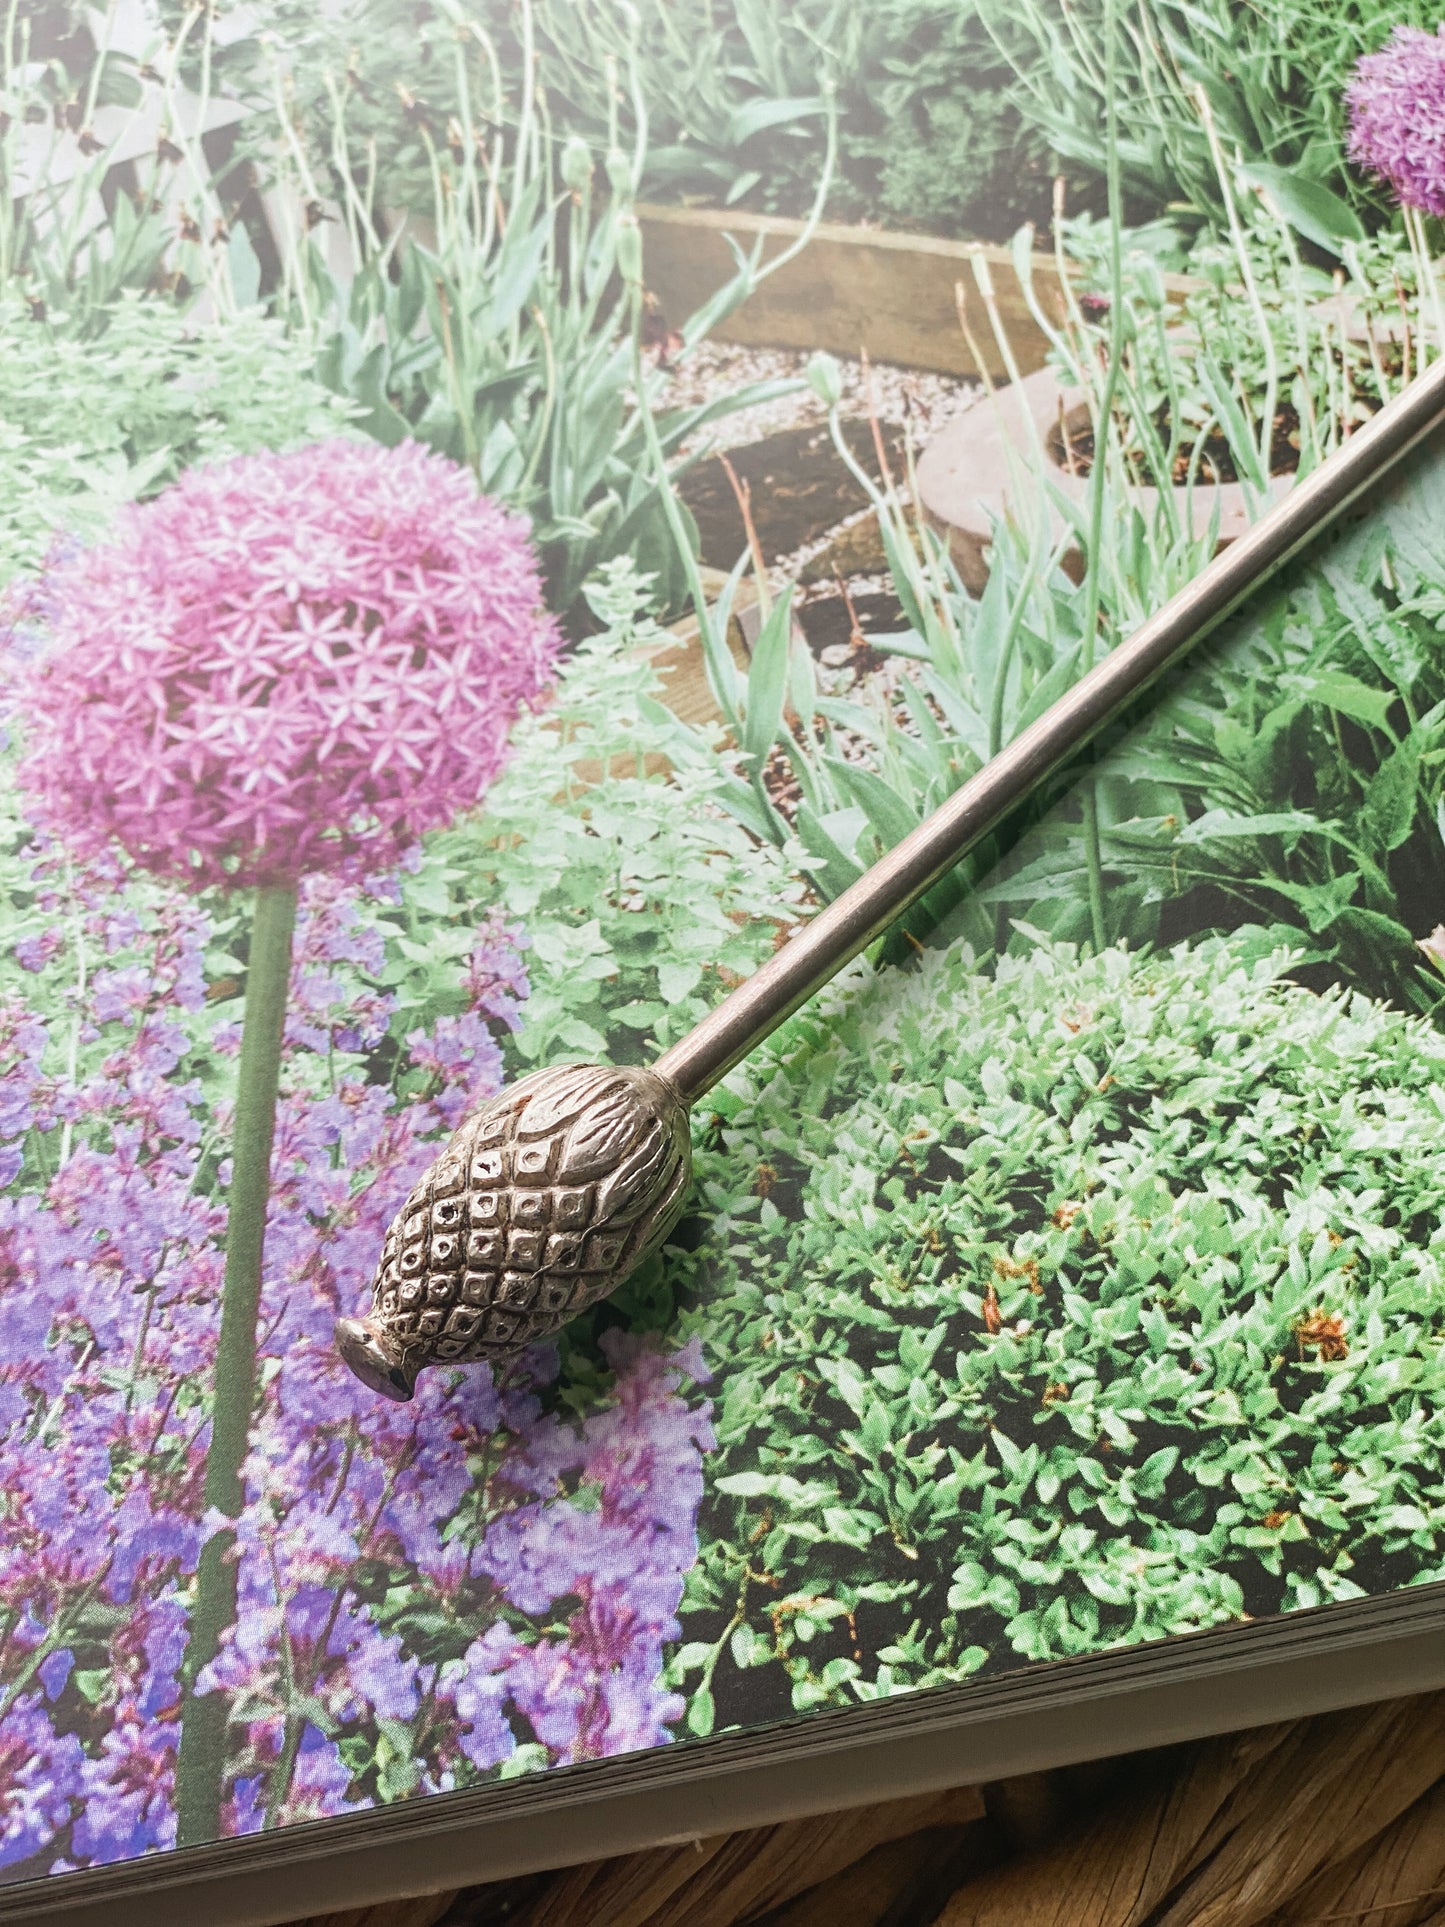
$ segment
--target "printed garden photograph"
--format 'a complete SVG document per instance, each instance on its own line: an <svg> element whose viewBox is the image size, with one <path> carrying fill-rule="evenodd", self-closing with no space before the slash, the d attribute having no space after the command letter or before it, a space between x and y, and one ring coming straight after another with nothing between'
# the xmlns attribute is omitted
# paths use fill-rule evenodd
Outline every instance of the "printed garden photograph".
<svg viewBox="0 0 1445 1927"><path fill-rule="evenodd" d="M364 1313L388 1225L454 1129L509 1082L555 1063L649 1064L1445 351L1445 14L1414 0L442 0L0 0L0 1879L20 1883L1445 1580L1445 445L1306 554L694 1108L694 1191L671 1240L613 1295L514 1360L424 1372L409 1403L378 1398L336 1355L334 1323Z"/></svg>

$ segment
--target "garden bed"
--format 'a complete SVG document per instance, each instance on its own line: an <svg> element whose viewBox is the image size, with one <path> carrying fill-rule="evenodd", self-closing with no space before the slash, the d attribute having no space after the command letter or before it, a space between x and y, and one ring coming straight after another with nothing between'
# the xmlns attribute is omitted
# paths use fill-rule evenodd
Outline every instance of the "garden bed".
<svg viewBox="0 0 1445 1927"><path fill-rule="evenodd" d="M793 381L794 391L724 417L703 434L697 464L682 474L679 492L698 526L701 562L714 591L749 545L742 499L774 592L794 582L797 629L825 671L871 674L884 659L865 642L870 634L897 632L906 622L889 575L871 499L842 460L830 437L825 404L802 379L809 358L802 351L709 341L678 367L667 397L673 407L702 405L742 384ZM883 486L882 460L900 478L910 456L976 400L980 386L970 378L851 358L839 361L844 436L855 460ZM675 624L679 645L650 653L666 684L669 704L692 723L717 719L717 707L704 670L696 620L690 616ZM743 669L758 626L755 585L748 576L737 590L738 618L731 631L736 659Z"/></svg>

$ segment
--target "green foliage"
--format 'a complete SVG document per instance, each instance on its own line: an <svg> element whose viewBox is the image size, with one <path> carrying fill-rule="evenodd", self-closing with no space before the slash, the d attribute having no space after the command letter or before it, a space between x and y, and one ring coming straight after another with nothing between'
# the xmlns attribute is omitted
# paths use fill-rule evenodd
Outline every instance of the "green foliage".
<svg viewBox="0 0 1445 1927"><path fill-rule="evenodd" d="M1437 532L1445 506L1445 467L1425 456L1373 518L1338 537L1186 664L1095 762L1091 779L1107 938L1141 942L1255 920L1291 926L1325 975L1425 1012L1439 1012L1439 987L1415 946L1445 915L1445 845L1439 816L1445 785L1445 671L1439 646L1445 595ZM1040 536L1003 526L995 539L988 587L970 598L937 561L924 635L926 659L896 697L818 698L812 721L787 741L806 799L797 824L821 890L835 893L1075 681L1086 653L1079 593ZM932 891L911 922L919 937L948 917L981 950L1007 945L1010 918L1024 916L1058 938L1085 942L1092 933L1084 792L1078 765L1037 790L1005 827ZM1140 512L1109 494L1112 557L1099 562L1104 633L1124 634L1191 573L1189 547L1151 552ZM844 728L854 746L852 762L838 754L834 733Z"/></svg>
<svg viewBox="0 0 1445 1927"><path fill-rule="evenodd" d="M532 15L489 20L501 71L514 80L528 70L535 49L540 93L553 125L603 152L619 138L631 146L644 119L648 132L639 189L650 196L804 214L811 204L826 155L829 81L837 103L840 169L828 204L833 218L884 217L897 226L1002 237L1025 218L1047 219L1050 193L1046 143L1023 125L1008 96L1013 79L969 0L886 0L865 10L846 0L793 0L787 7L740 0L646 0L634 10L610 0L538 0ZM352 133L372 153L390 205L430 205L428 139L439 148L469 105L453 69L453 18L443 7L420 19L391 0L355 0L343 13L269 0L264 22L299 53L297 98L303 122L322 134L330 111L323 75L348 76ZM253 91L263 91L266 62L258 41L237 39L217 59L219 73ZM394 87L406 88L408 112L396 114Z"/></svg>
<svg viewBox="0 0 1445 1927"><path fill-rule="evenodd" d="M638 1063L681 1035L713 1005L733 978L750 972L801 914L805 891L786 855L756 841L721 806L731 787L742 787L725 754L714 755L678 726L658 699L660 683L644 652L669 638L639 613L649 585L620 563L608 570L592 594L605 632L580 644L563 668L553 704L514 728L512 758L490 790L482 815L429 839L427 892L409 886L414 943L426 949L435 917L451 905L490 903L526 927L531 990L516 1047L527 1064L574 1057ZM456 977L456 956L428 955L417 964Z"/></svg>
<svg viewBox="0 0 1445 1927"><path fill-rule="evenodd" d="M1172 206L1219 222L1224 210L1204 115L1210 115L1224 144L1247 165L1276 170L1302 198L1322 190L1376 225L1388 217L1389 203L1377 185L1361 179L1345 161L1345 91L1358 57L1379 47L1398 23L1433 28L1439 11L1426 0L1121 0L1082 0L1062 8L1048 0L980 0L980 8L1019 79L1012 96L1021 114L1069 164L1091 173L1101 172L1108 97L1105 27L1112 6L1117 20L1116 103L1124 180L1155 212Z"/></svg>
<svg viewBox="0 0 1445 1927"><path fill-rule="evenodd" d="M727 192L764 153L769 171L810 199L822 152L823 99L818 90L820 35L837 45L858 38L844 0L810 0L788 12L742 0L720 8L702 0L631 7L616 0L538 0L526 7L471 9L447 2L418 9L390 0L351 0L319 11L304 0L267 0L217 54L216 69L228 87L255 101L270 96L276 64L273 41L286 49L286 93L298 126L314 153L329 152L337 93L345 94L349 152L369 159L385 206L431 210L433 153L470 122L498 82L505 88L509 121L539 110L558 129L602 152L621 144L647 149L644 178L651 188ZM485 28L491 74L459 67L456 50L461 25Z"/></svg>
<svg viewBox="0 0 1445 1927"><path fill-rule="evenodd" d="M425 162L426 191L407 189L406 213L386 204L376 156L361 138L374 103L364 77L328 80L329 123L310 153L296 143L279 179L295 205L316 207L333 195L346 229L346 267L336 267L312 231L287 236L280 304L321 343L316 369L329 387L356 403L364 429L388 445L411 435L473 470L482 489L528 514L542 553L552 607L576 617L585 580L608 559L626 555L653 577L665 608L681 601L680 559L669 537L661 471L709 419L779 392L776 384L755 384L688 410L666 411L667 368L636 356L632 290L643 268L632 197L646 147L642 115L631 152L620 148L614 111L595 151L575 133L564 143L549 118L528 57L520 77L506 70L485 26L458 7L440 8L432 56L447 63L456 110L434 131L429 110L393 116ZM679 321L682 357L784 257L761 266L761 243L700 311Z"/></svg>
<svg viewBox="0 0 1445 1927"><path fill-rule="evenodd" d="M555 203L538 180L513 209L504 235L451 232L434 249L412 240L394 256L388 247L365 247L360 271L345 285L310 256L323 344L315 367L328 386L355 405L362 427L388 445L412 436L473 469L482 490L528 513L542 554L550 604L561 613L576 612L585 578L612 558L631 557L657 579L660 602L667 608L681 600L678 559L668 539L659 476L647 457L643 411L662 407L667 374L649 366L641 398L633 385L634 358L623 298L616 295L617 245L625 228L614 201L589 235L585 215L573 208L573 259L586 265L569 283L555 255ZM657 426L666 458L711 417L778 391L778 384L757 384L713 404L665 413Z"/></svg>
<svg viewBox="0 0 1445 1927"><path fill-rule="evenodd" d="M1415 946L1445 914L1445 853L1439 807L1445 784L1445 664L1439 647L1445 595L1438 531L1445 508L1445 466L1427 455L1364 521L1321 547L1281 587L1193 657L1130 732L1097 765L1102 851L1108 882L1109 934L1147 940L1161 926L1180 933L1256 919L1291 924L1316 965L1334 978L1423 1011L1440 1011L1439 983L1421 967ZM1037 827L980 895L985 904L1072 938L1083 935L1084 862L1076 807L1063 806Z"/></svg>
<svg viewBox="0 0 1445 1927"><path fill-rule="evenodd" d="M1420 268L1401 236L1339 241L1348 269L1337 276L1302 260L1297 234L1273 195L1257 192L1237 173L1230 191L1238 232L1222 240L1206 233L1190 245L1166 222L1122 235L1123 345L1120 390L1114 412L1114 458L1151 486L1208 486L1216 479L1239 482L1263 502L1272 474L1309 472L1419 371L1421 345L1429 346L1431 329L1419 293ZM1081 217L1064 225L1064 249L1081 271L1081 294L1105 305L1104 317L1084 315L1061 335L1052 360L1070 385L1088 391L1104 358L1114 234L1108 223ZM1183 300L1170 299L1161 272L1178 269L1193 283Z"/></svg>
<svg viewBox="0 0 1445 1927"><path fill-rule="evenodd" d="M690 1688L693 1729L949 1682L970 1674L1444 1577L1445 1449L1436 1416L1445 1388L1445 1039L1422 1022L1340 991L1319 998L1284 979L1291 959L1258 930L1153 957L1040 944L985 978L966 946L925 953L914 972L860 976L793 1021L697 1115L706 1231L691 1266L695 1327L720 1370L714 1418L719 1442L673 1675Z"/></svg>
<svg viewBox="0 0 1445 1927"><path fill-rule="evenodd" d="M86 315L83 330L63 314L34 319L24 301L0 293L0 581L39 564L57 530L92 539L101 534L119 503L152 495L194 464L267 448L284 448L345 430L355 412L315 381L309 351L257 311L197 327L170 301L126 293L104 315Z"/></svg>
<svg viewBox="0 0 1445 1927"><path fill-rule="evenodd" d="M193 132L196 100L184 101L178 70L189 50L210 48L209 27L197 32L202 10L192 9L169 45L158 32L141 54L112 45L112 37L130 46L136 30L152 23L146 9L106 10L28 0L0 11L0 237L0 280L19 279L31 301L68 314L76 325L105 312L123 292L158 291L185 298L205 286L226 314L237 307L230 281L232 251L247 252L245 237L228 232L238 204L224 159L217 170L202 138ZM135 135L149 118L160 127L151 150L136 152ZM196 60L200 94L210 94L203 51ZM105 139L95 132L101 122L109 123Z"/></svg>
<svg viewBox="0 0 1445 1927"><path fill-rule="evenodd" d="M217 165L181 132L135 164L135 186L111 177L104 221L93 210L114 155L96 139L60 154L53 185L25 196L12 223L0 196L0 269L22 277L36 313L63 312L68 333L100 332L121 294L139 287L173 299L178 316L204 287L221 319L200 341L256 336L252 309L263 300L314 353L316 374L363 430L389 445L411 435L474 470L479 486L532 518L554 608L576 616L585 579L609 557L629 556L654 577L665 606L680 600L678 558L668 536L644 413L656 409L662 462L678 465L680 446L712 417L778 392L762 383L688 410L667 411L668 369L651 359L636 370L629 283L640 237L631 206L647 143L642 112L625 152L611 106L592 146L555 129L532 63L532 8L517 11L518 44L507 67L479 12L439 3L422 20L389 2L339 11L271 6L221 32L190 9L170 19L147 82L172 129L186 119L173 102L228 92L248 109L240 132L274 229L258 255L236 194L246 178L231 153ZM36 96L23 40L0 52L0 178L16 172L16 139L30 112L85 128L99 96L95 48L78 76L64 70ZM760 246L699 311L682 322L682 356L782 258L762 264ZM406 85L421 62L432 102Z"/></svg>
<svg viewBox="0 0 1445 1927"><path fill-rule="evenodd" d="M318 9L306 0L261 0L261 4L233 9L210 46L193 35L182 53L182 70L191 88L200 87L207 62L214 86L252 107L257 120L241 133L242 150L264 170L275 167L274 137L278 105L282 103L298 145L325 168L335 132L337 100L344 97L347 146L343 164L368 174L380 205L392 208L430 205L433 149L446 147L449 126L477 103L466 84L479 76L457 66L458 26L469 10L442 0L411 6L392 0L347 0ZM155 0L157 12L173 38L182 30L189 10L185 0ZM489 27L501 9L487 8ZM481 84L490 92L490 75Z"/></svg>
<svg viewBox="0 0 1445 1927"><path fill-rule="evenodd" d="M1047 225L1051 211L1053 165L1047 142L1022 122L1012 97L1015 76L988 34L977 0L884 0L884 4L857 12L858 37L840 70L840 179L832 210L839 216L887 221L890 226L948 236L1004 240L1025 220Z"/></svg>
<svg viewBox="0 0 1445 1927"><path fill-rule="evenodd" d="M591 7L574 7L565 0L545 0L539 11L540 31L559 57L550 82L554 113L580 132L607 124L609 67L626 61L634 45L639 100L650 129L643 188L659 197L761 205L777 211L800 212L810 203L824 153L827 103L819 81L845 85L869 32L866 15L843 0L805 0L784 9L761 0L645 0L634 12L613 0Z"/></svg>
<svg viewBox="0 0 1445 1927"><path fill-rule="evenodd" d="M892 228L922 230L929 234L1003 240L1025 221L1047 222L1053 184L1044 143L1020 128L1017 113L1003 86L962 88L957 74L951 76L956 92L934 94L921 91L909 102L905 138L878 136L879 160L876 211ZM865 215L875 212L861 193L856 164L849 183L862 203L857 211Z"/></svg>
<svg viewBox="0 0 1445 1927"><path fill-rule="evenodd" d="M1047 221L1052 190L1046 143L1022 123L1010 96L1014 76L992 43L973 0L884 0L868 9L826 0L786 7L697 5L695 30L680 29L676 6L654 2L642 15L653 27L643 70L657 143L648 183L670 197L693 195L793 214L805 208L818 172L824 137L816 84L823 71L835 87L839 120L839 173L828 209L833 218L886 220L890 226L1001 240L1025 219Z"/></svg>
<svg viewBox="0 0 1445 1927"><path fill-rule="evenodd" d="M798 214L810 204L824 149L825 75L838 101L840 173L829 208L836 218L867 217L934 232L1003 239L1023 220L1048 221L1053 168L1097 184L1105 142L1105 0L1061 9L1043 0L888 0L864 9L846 0L797 0L785 7L748 0L644 0L634 10L614 0L538 0L534 15L494 23L500 68L518 76L540 55L540 87L556 124L601 148L649 123L644 192ZM1118 8L1117 91L1125 182L1143 211L1173 207L1216 220L1224 213L1199 94L1226 147L1294 202L1377 224L1388 209L1377 187L1358 178L1344 162L1344 92L1357 57L1378 47L1396 23L1435 24L1426 0L1251 0L1240 6L1225 0L1126 0ZM429 192L424 129L439 146L467 103L452 70L452 15L444 7L419 18L390 0L358 0L342 14L271 0L265 21L304 53L300 108L319 128L327 113L325 74L354 76L358 136L369 143L394 204ZM257 47L240 39L223 51L218 71L265 70ZM638 79L641 115L616 87L631 65ZM394 112L396 84L406 88L407 116Z"/></svg>
<svg viewBox="0 0 1445 1927"><path fill-rule="evenodd" d="M1301 562L1280 599L1257 600L1226 636L1201 649L1083 785L1078 767L1045 785L927 896L889 943L892 956L951 916L981 951L1007 945L1010 917L1024 914L1059 938L1143 942L1255 918L1293 925L1319 967L1371 994L1434 1011L1440 995L1414 948L1445 914L1445 855L1438 813L1445 784L1445 684L1437 638L1445 621L1445 580L1436 533L1445 510L1445 467L1425 454L1379 512ZM1301 468L1324 456L1350 426L1398 389L1406 371L1379 340L1343 343L1334 323L1335 361L1316 351L1325 322L1302 344L1292 337L1314 287L1277 220L1261 207L1238 252L1209 246L1214 275L1171 322L1160 287L1158 260L1172 237L1155 230L1126 245L1115 380L1100 377L1111 346L1080 310L1055 336L1058 359L1078 376L1098 437L1085 500L1064 491L1044 444L1019 450L1009 515L995 527L984 591L968 593L938 534L852 460L832 409L837 451L872 499L907 629L869 640L905 659L889 683L861 682L845 698L820 692L807 651L795 648L785 688L763 707L763 637L744 685L712 632L708 664L721 707L758 772L771 743L802 791L795 827L820 895L835 897L1060 696L1101 652L1146 620L1209 561L1217 526L1193 512L1178 472L1202 489L1205 455L1253 481L1256 505L1267 505L1260 389L1299 405ZM1395 288L1395 252L1378 241L1352 251L1362 304ZM1253 295L1281 332L1269 362L1236 279L1244 261ZM788 828L755 792L739 812L750 826L781 841ZM821 355L809 370L820 397L835 398L835 372ZM1033 287L1027 238L1014 249L1023 286ZM1102 280L1108 249L1101 244L1090 268Z"/></svg>
<svg viewBox="0 0 1445 1927"><path fill-rule="evenodd" d="M728 795L742 822L781 844L791 833L757 780L770 742L802 792L795 825L815 887L826 900L837 896L1069 688L1088 664L1091 639L1084 601L1062 563L1071 544L1091 548L1088 520L1074 503L1019 467L1033 526L1009 519L994 530L987 587L975 597L964 586L943 539L890 488L883 490L851 456L834 406L830 420L839 455L874 501L884 549L907 629L870 638L871 646L906 659L891 684L865 680L843 697L822 691L808 650L796 643L788 663L786 686L764 707L768 661L760 635L744 682L722 643L726 598L704 627L708 672L721 709L739 743L752 746L753 795ZM1209 538L1145 525L1133 504L1110 488L1101 520L1109 539L1097 545L1098 629L1122 634L1141 599L1162 601L1208 560ZM972 939L983 949L1005 940L999 918L979 892L995 873L1002 852L1056 803L1060 786L1044 783L1005 827L1005 841L991 836L933 888L884 943L894 958L951 913L965 916ZM809 375L821 394L833 392L829 357L817 356Z"/></svg>

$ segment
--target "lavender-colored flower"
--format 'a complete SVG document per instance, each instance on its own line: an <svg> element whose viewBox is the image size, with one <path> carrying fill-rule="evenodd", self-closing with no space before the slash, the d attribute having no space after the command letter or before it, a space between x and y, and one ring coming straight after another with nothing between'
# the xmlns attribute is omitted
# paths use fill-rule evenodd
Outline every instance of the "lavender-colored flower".
<svg viewBox="0 0 1445 1927"><path fill-rule="evenodd" d="M221 1826L235 1834L476 1782L533 1745L538 1763L559 1764L667 1741L683 1702L662 1684L663 1648L676 1632L710 1433L697 1346L675 1353L613 1333L603 1339L611 1378L584 1417L546 1393L560 1370L556 1350L537 1347L496 1382L485 1369L423 1387L413 1405L379 1407L332 1356L330 1325L367 1274L380 1234L457 1112L501 1080L500 1047L529 997L522 931L493 915L458 936L453 1014L427 1022L389 986L394 879L359 886L315 873L302 882L278 1114L260 1333L262 1368L236 1537L239 1613L199 1686L225 1691L233 1718ZM115 861L78 870L47 853L32 879L38 928L65 930L0 1001L0 1153L25 1173L0 1203L0 1603L12 1630L0 1666L0 1692L32 1661L34 1682L0 1722L0 1864L99 1864L171 1842L181 1674L199 1550L205 1538L203 1392L214 1358L225 1212L206 1176L228 1129L208 1068L205 958L225 949L225 903L156 886ZM66 1011L74 932L88 957L87 1024L73 1061L69 1019L47 1024L35 1010ZM375 1038L397 1049L399 1092L373 1076ZM405 1758L411 1779L382 1781L366 1761ZM300 1701L307 1723L299 1744L287 1718Z"/></svg>
<svg viewBox="0 0 1445 1927"><path fill-rule="evenodd" d="M1361 57L1347 92L1350 158L1388 183L1403 206L1431 216L1445 217L1445 25L1443 21L1434 34L1418 28L1398 26L1380 51Z"/></svg>
<svg viewBox="0 0 1445 1927"><path fill-rule="evenodd" d="M470 1647L453 1694L466 1754L478 1765L501 1759L502 1712L509 1704L557 1762L571 1762L668 1742L684 1701L661 1685L663 1644L678 1636L677 1612L687 1571L696 1557L695 1517L701 1494L701 1454L714 1443L706 1409L692 1411L676 1394L697 1363L695 1351L663 1356L614 1331L600 1341L617 1375L617 1403L588 1420L577 1443L580 1481L600 1494L594 1510L562 1500L520 1507L496 1523L476 1559L512 1605L544 1623L557 1599L577 1598L564 1640L508 1638L495 1626Z"/></svg>
<svg viewBox="0 0 1445 1927"><path fill-rule="evenodd" d="M68 1649L59 1649L51 1652L38 1669L37 1676L48 1700L56 1700L64 1689L74 1665L74 1654Z"/></svg>
<svg viewBox="0 0 1445 1927"><path fill-rule="evenodd" d="M117 1722L101 1739L98 1755L86 1761L80 1772L81 1807L74 1829L74 1849L82 1859L100 1862L133 1857L175 1844L173 1785L175 1749L179 1734L178 1721L147 1722L128 1717Z"/></svg>
<svg viewBox="0 0 1445 1927"><path fill-rule="evenodd" d="M84 1763L80 1741L72 1735L57 1735L36 1694L16 1700L0 1725L0 1868L27 1859L45 1847L70 1818Z"/></svg>
<svg viewBox="0 0 1445 1927"><path fill-rule="evenodd" d="M478 801L500 764L513 717L547 685L557 642L524 523L479 495L466 471L412 442L388 449L370 443L334 440L191 471L154 501L124 510L110 540L58 566L49 583L55 645L25 678L30 750L21 771L48 821L82 854L116 842L142 867L194 883L289 884L317 869L355 875L394 864L421 834Z"/></svg>

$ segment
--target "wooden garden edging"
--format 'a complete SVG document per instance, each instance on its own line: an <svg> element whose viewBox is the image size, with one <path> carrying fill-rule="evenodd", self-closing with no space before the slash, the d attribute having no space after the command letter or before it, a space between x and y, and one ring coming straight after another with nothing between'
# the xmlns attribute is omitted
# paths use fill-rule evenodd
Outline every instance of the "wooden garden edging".
<svg viewBox="0 0 1445 1927"><path fill-rule="evenodd" d="M990 377L1005 373L974 275L974 255L988 265L1000 314L1022 369L1041 366L1048 343L1028 309L1008 248L822 222L799 255L766 279L734 313L710 331L714 338L752 346L814 350L855 357L864 348L872 359L954 375L976 375L980 371L960 325L955 288L963 285L969 329L984 351ZM799 220L739 211L638 204L647 285L674 322L699 308L736 270L726 236L732 234L745 249L764 236L764 261L801 236L806 225ZM1037 257L1035 289L1047 315L1062 315L1063 301L1052 259Z"/></svg>

